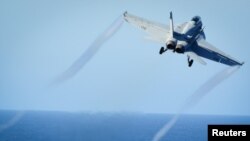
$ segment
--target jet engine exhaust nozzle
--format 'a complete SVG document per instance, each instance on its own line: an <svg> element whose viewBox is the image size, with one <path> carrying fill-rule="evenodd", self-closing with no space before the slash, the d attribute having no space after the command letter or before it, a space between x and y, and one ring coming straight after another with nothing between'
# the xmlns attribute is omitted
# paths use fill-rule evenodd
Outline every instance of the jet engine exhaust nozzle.
<svg viewBox="0 0 250 141"><path fill-rule="evenodd" d="M175 47L177 48L174 50L178 53L182 53L182 55L185 51L185 47L183 45L179 44Z"/></svg>
<svg viewBox="0 0 250 141"><path fill-rule="evenodd" d="M168 50L169 49L173 49L171 50L175 49L176 45L176 42L173 40L169 40L170 41L167 41L166 45Z"/></svg>

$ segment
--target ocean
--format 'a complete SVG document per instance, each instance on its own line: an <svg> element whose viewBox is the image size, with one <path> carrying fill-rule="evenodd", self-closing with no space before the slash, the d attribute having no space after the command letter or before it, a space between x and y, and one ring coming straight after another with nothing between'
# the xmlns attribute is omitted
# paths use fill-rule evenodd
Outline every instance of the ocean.
<svg viewBox="0 0 250 141"><path fill-rule="evenodd" d="M173 115L163 114L153 114L131 113L99 113L77 112L67 112L45 111L30 111L24 112L1 110L0 113L0 141L151 141L154 136L161 127L173 117ZM182 115L176 123L162 140L163 141L207 141L207 124L250 124L250 117L246 116L216 116L194 115Z"/></svg>

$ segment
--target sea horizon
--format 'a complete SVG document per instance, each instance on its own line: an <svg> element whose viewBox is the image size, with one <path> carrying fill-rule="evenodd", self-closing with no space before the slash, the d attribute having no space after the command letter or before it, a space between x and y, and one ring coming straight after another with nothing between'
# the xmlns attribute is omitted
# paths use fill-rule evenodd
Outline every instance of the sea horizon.
<svg viewBox="0 0 250 141"><path fill-rule="evenodd" d="M4 110L0 110L0 129L4 126L0 132L0 141L14 140L25 141L44 141L42 140L51 141L57 140L64 141L70 140L77 141L131 141L151 141L155 134L161 129L163 125L170 121L174 114L151 114L128 112L113 113L111 112L98 112L94 113L80 112L47 111L26 111ZM177 141L184 140L203 141L207 140L207 126L210 124L250 124L250 116L226 116L218 115L220 116L210 115L180 115L180 116L176 123L165 136L161 141Z"/></svg>

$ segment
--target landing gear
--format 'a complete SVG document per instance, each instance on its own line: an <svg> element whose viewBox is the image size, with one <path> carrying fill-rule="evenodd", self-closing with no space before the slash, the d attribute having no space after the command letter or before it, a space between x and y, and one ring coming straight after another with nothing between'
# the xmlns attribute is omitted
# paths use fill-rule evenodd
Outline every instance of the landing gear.
<svg viewBox="0 0 250 141"><path fill-rule="evenodd" d="M193 63L193 60L189 58L191 57L188 56L188 66L191 67Z"/></svg>
<svg viewBox="0 0 250 141"><path fill-rule="evenodd" d="M168 50L163 48L165 47L161 47L159 53L160 55L167 51Z"/></svg>
<svg viewBox="0 0 250 141"><path fill-rule="evenodd" d="M188 62L188 66L191 67L193 63L193 60L191 60Z"/></svg>

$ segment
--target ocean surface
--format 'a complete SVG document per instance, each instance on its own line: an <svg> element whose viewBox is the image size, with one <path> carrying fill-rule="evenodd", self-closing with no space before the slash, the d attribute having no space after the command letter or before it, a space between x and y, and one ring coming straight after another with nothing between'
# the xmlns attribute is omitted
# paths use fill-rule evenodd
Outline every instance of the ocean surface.
<svg viewBox="0 0 250 141"><path fill-rule="evenodd" d="M151 141L158 130L173 117L173 115L161 114L148 114L126 113L98 113L76 112L32 111L24 112L14 111L0 110L0 141ZM250 124L250 117L244 116L216 116L182 115L174 126L162 140L163 141L207 141L207 124Z"/></svg>

